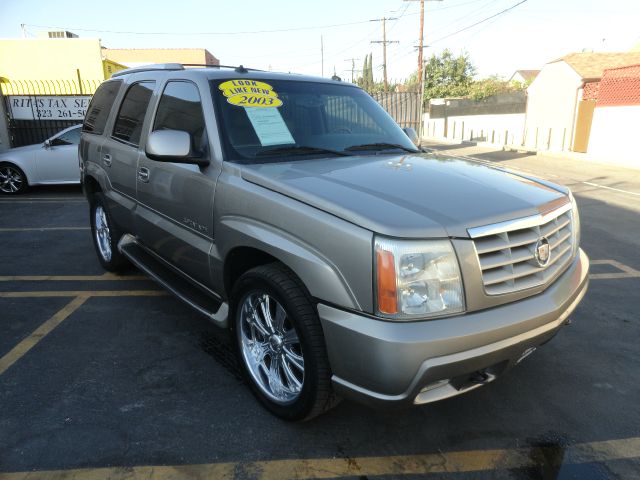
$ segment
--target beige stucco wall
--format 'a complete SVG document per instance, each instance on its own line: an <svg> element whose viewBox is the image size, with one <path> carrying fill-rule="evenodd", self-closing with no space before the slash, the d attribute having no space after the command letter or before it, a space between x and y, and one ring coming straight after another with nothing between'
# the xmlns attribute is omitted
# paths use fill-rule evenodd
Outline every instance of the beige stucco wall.
<svg viewBox="0 0 640 480"><path fill-rule="evenodd" d="M82 80L104 80L104 75L100 39L0 39L0 75L10 80L22 79L35 80L70 80L77 81L77 72L79 68Z"/></svg>
<svg viewBox="0 0 640 480"><path fill-rule="evenodd" d="M571 148L576 105L578 92L583 83L581 78L569 65L561 61L545 65L528 89L528 96L526 117L525 146L533 149L557 151L567 151Z"/></svg>
<svg viewBox="0 0 640 480"><path fill-rule="evenodd" d="M638 167L640 163L640 152L637 147L638 123L640 116L640 104L631 106L614 106L600 107L596 106L591 127L591 131L588 148L588 154L593 157L605 159L609 162Z"/></svg>

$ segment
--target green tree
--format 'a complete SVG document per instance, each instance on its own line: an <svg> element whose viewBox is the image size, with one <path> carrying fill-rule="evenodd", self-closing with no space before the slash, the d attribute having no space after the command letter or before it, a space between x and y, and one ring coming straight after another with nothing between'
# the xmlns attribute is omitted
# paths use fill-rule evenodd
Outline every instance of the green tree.
<svg viewBox="0 0 640 480"><path fill-rule="evenodd" d="M430 57L425 65L425 78L424 101L427 102L433 98L460 97L464 97L468 95L473 81L473 77L476 71L470 59L468 53L464 52L456 57L450 50L446 49L439 56L433 55Z"/></svg>
<svg viewBox="0 0 640 480"><path fill-rule="evenodd" d="M369 89L373 89L375 85L373 74L373 73L372 53L369 54L369 55L368 67L367 76L367 81L368 87Z"/></svg>
<svg viewBox="0 0 640 480"><path fill-rule="evenodd" d="M502 79L496 75L491 76L491 77L473 82L470 87L468 97L475 100L483 100L489 97L502 93L526 90L528 83L522 83L513 81L509 82Z"/></svg>

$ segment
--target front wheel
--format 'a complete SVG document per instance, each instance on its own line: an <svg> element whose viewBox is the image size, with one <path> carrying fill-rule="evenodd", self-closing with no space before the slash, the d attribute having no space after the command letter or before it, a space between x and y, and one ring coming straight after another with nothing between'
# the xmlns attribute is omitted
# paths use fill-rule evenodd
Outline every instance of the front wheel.
<svg viewBox="0 0 640 480"><path fill-rule="evenodd" d="M126 267L128 262L124 256L118 251L117 246L122 234L112 220L106 208L104 198L101 193L96 193L90 201L90 218L93 241L99 260L104 269L114 272L122 271Z"/></svg>
<svg viewBox="0 0 640 480"><path fill-rule="evenodd" d="M239 360L253 393L268 410L280 418L293 421L309 419L322 413L331 407L334 400L330 382L330 370L321 327L316 311L303 284L291 271L278 263L256 267L242 275L236 284L233 297L235 306L234 328Z"/></svg>
<svg viewBox="0 0 640 480"><path fill-rule="evenodd" d="M23 171L15 165L7 163L2 163L0 166L0 192L4 194L18 194L24 192L29 184Z"/></svg>

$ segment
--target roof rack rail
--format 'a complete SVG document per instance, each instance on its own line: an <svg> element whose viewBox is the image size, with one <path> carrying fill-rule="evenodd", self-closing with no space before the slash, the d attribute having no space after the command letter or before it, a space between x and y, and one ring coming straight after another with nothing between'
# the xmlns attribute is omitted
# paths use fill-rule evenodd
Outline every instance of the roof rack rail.
<svg viewBox="0 0 640 480"><path fill-rule="evenodd" d="M243 65L235 66L226 65L210 64L181 64L185 67L197 67L220 68L226 68L233 69L240 73L245 73L251 71L263 72L264 70L257 69L244 67Z"/></svg>
<svg viewBox="0 0 640 480"><path fill-rule="evenodd" d="M131 68L119 71L112 74L112 78L135 73L150 71L160 71L164 70L167 71L184 70L184 66L179 63L166 63L162 64L154 64L146 65L138 67Z"/></svg>

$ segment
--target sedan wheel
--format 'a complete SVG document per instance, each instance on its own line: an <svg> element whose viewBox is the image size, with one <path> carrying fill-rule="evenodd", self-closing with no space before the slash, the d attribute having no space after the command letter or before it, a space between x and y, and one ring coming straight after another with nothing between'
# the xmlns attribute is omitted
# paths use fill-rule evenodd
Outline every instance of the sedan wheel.
<svg viewBox="0 0 640 480"><path fill-rule="evenodd" d="M27 188L27 182L24 173L18 168L12 165L0 165L0 192L7 194L16 194L21 192Z"/></svg>

